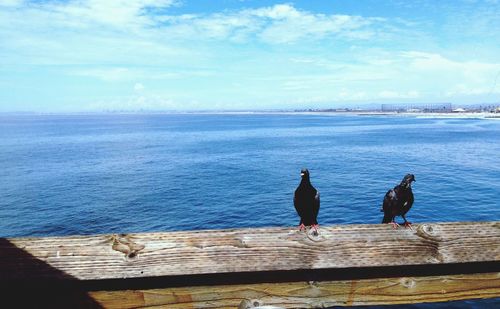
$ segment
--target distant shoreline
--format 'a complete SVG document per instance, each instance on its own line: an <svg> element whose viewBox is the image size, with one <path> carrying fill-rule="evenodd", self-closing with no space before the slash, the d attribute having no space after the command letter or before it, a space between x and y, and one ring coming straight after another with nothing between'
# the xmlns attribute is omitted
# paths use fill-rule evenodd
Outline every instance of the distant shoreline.
<svg viewBox="0 0 500 309"><path fill-rule="evenodd" d="M302 115L312 115L335 116L351 115L352 116L388 116L407 117L430 118L469 118L492 119L500 119L500 113L482 112L458 112L443 113L421 112L393 112L371 111L298 111L248 111L246 112L228 111L226 112L207 112L207 114L279 114Z"/></svg>
<svg viewBox="0 0 500 309"><path fill-rule="evenodd" d="M399 112L362 112L357 115L368 115L372 116L376 115L399 116L413 116L421 118L496 118L500 119L500 113L480 112L463 112L455 113L457 112L447 113L431 113L433 112L428 113L424 112L403 112L397 113Z"/></svg>
<svg viewBox="0 0 500 309"><path fill-rule="evenodd" d="M202 114L211 115L264 115L268 114L297 115L311 115L334 116L341 116L345 115L354 116L387 116L406 117L429 118L458 118L493 119L500 119L500 113L484 112L450 112L446 113L424 112L392 112L355 110L351 111L290 111L284 110L228 111L210 111L205 111L108 111L86 112L0 112L0 116L7 116L11 115L20 116L35 116L65 115L69 116L88 115L177 115Z"/></svg>

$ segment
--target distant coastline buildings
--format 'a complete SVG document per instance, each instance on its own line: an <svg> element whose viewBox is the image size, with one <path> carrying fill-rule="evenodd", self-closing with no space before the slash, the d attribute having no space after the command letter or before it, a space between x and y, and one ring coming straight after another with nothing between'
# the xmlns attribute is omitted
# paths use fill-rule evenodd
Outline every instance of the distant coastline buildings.
<svg viewBox="0 0 500 309"><path fill-rule="evenodd" d="M349 107L311 109L297 109L293 112L352 112L356 113L363 112L386 113L500 113L500 104L488 104L458 105L452 105L452 103L432 103L416 104L395 103L391 104L382 104L377 107L376 105L368 106L363 108L357 107L353 108Z"/></svg>
<svg viewBox="0 0 500 309"><path fill-rule="evenodd" d="M434 103L430 104L381 104L381 112L421 112L442 113L448 113L453 111L451 103Z"/></svg>

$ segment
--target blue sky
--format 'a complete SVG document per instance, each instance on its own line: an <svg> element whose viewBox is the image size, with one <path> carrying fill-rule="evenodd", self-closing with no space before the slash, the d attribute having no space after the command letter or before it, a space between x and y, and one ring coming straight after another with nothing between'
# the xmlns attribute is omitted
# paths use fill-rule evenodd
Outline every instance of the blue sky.
<svg viewBox="0 0 500 309"><path fill-rule="evenodd" d="M200 1L152 0L50 0L42 1L0 0L0 111L38 111L167 110L318 108L342 106L354 107L370 103L411 103L450 102L455 104L500 103L500 0L406 1L398 0L262 1L242 0Z"/></svg>

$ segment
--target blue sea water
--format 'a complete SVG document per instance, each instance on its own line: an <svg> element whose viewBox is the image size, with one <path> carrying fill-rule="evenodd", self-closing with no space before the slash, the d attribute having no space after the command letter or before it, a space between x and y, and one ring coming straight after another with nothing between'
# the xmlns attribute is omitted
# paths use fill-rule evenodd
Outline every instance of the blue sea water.
<svg viewBox="0 0 500 309"><path fill-rule="evenodd" d="M300 180L300 169L306 167L310 170L312 183L321 193L320 224L380 223L382 216L379 210L385 192L398 183L406 173L415 173L416 181L413 186L416 202L407 217L411 222L452 221L484 221L500 219L500 121L491 119L465 119L380 116L342 116L299 114L104 114L96 115L0 115L0 236L9 237L184 230L297 225L298 221L292 202L293 193Z"/></svg>

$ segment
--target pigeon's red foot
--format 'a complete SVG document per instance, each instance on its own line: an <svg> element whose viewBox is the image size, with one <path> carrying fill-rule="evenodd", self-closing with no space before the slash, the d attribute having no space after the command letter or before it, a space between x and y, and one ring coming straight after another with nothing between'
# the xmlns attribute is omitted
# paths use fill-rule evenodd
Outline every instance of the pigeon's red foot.
<svg viewBox="0 0 500 309"><path fill-rule="evenodd" d="M303 231L302 230L306 231L306 226L305 225L301 223L299 226L299 231Z"/></svg>
<svg viewBox="0 0 500 309"><path fill-rule="evenodd" d="M312 233L314 236L318 236L319 235L318 230L319 228L319 224L313 224L312 226L311 224L311 229Z"/></svg>
<svg viewBox="0 0 500 309"><path fill-rule="evenodd" d="M386 224L391 224L393 228L393 229L397 229L400 225L398 223L394 222L390 222Z"/></svg>
<svg viewBox="0 0 500 309"><path fill-rule="evenodd" d="M409 229L413 230L412 225L412 223L407 221L407 222L404 223L405 228L411 228Z"/></svg>
<svg viewBox="0 0 500 309"><path fill-rule="evenodd" d="M312 231L313 229L313 234L316 235L318 235L319 224L313 224L311 227Z"/></svg>

